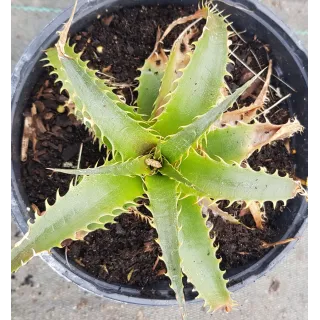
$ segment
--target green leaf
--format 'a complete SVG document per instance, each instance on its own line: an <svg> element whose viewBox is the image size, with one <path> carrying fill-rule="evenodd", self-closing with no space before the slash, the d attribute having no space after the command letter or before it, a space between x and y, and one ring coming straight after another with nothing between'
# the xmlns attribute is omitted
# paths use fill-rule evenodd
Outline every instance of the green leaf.
<svg viewBox="0 0 320 320"><path fill-rule="evenodd" d="M167 61L167 56L161 48L159 52L153 52L146 60L142 68L139 69L141 73L137 79L139 82L139 86L137 87L138 95L137 102L138 112L147 120L149 119L152 112L154 108L154 104L158 96L161 83L161 80L163 77Z"/></svg>
<svg viewBox="0 0 320 320"><path fill-rule="evenodd" d="M282 178L276 173L272 175L268 174L264 171L255 171L250 168L243 168L236 164L228 164L223 161L216 161L207 156L201 156L193 150L186 159L182 160L179 170L182 175L204 193L208 196L216 201L221 200L228 200L232 202L239 200L243 200L249 203L252 201L258 201L261 203L265 201L271 201L275 204L278 200L287 201L303 191L299 182L293 180L287 176Z"/></svg>
<svg viewBox="0 0 320 320"><path fill-rule="evenodd" d="M212 106L216 104L221 96L220 90L224 87L224 77L227 73L226 68L227 64L230 60L228 57L229 47L227 25L222 17L217 13L212 12L209 8L203 8L207 10L207 21L202 35L195 44L196 47L186 68L182 70L183 74L178 80L178 84L169 101L163 106L164 110L157 119L157 121L152 128L156 130L161 135L165 137L177 132L181 126L187 125L193 121L196 116L201 115L208 111Z"/></svg>
<svg viewBox="0 0 320 320"><path fill-rule="evenodd" d="M147 120L155 115L157 110L163 103L163 101L169 90L173 85L173 81L180 75L178 69L186 65L188 59L190 58L185 54L190 50L186 50L182 57L178 54L176 61L175 68L173 64L172 57L174 54L175 49L172 49L170 56L171 57L169 63L167 57L162 48L163 41L168 34L178 25L186 23L191 20L203 17L205 10L199 9L193 14L188 16L180 17L172 22L166 29L160 38L161 33L158 27L157 38L154 50L145 62L143 67L137 70L141 70L141 75L136 79L139 81L139 85L137 89L138 93L138 97L137 101L138 111L145 116L143 117ZM184 41L184 44L187 40L187 36ZM160 93L159 91L161 85Z"/></svg>
<svg viewBox="0 0 320 320"><path fill-rule="evenodd" d="M189 44L190 39L196 34L192 31L188 32L190 29L189 25L179 36L176 40L172 47L170 54L164 73L161 84L160 90L158 90L158 96L156 100L154 108L150 117L153 118L160 115L163 110L162 106L169 101L171 93L174 91L177 86L178 82L176 80L181 77L182 73L182 69L186 67L190 60L191 47Z"/></svg>
<svg viewBox="0 0 320 320"><path fill-rule="evenodd" d="M264 70L261 71L261 72L250 80L240 88L237 89L234 93L227 97L220 103L215 107L212 108L207 112L203 115L198 117L190 124L184 127L178 132L174 135L169 137L169 139L159 145L160 151L168 160L172 163L178 160L182 155L186 153L191 146L203 135L205 135L205 133L209 128L212 123L217 120L220 115L230 107L231 107L243 92L252 85L253 82L262 74Z"/></svg>
<svg viewBox="0 0 320 320"><path fill-rule="evenodd" d="M65 51L69 58L63 56L59 58L57 50L54 48L47 50L48 66L52 66L54 69L53 73L58 74L58 81L62 81L63 85L62 89L66 89L70 95L70 99L75 103L75 115L80 118L87 127L91 128L102 143L108 140L111 144L113 150L117 150L124 159L134 158L140 155L145 154L154 147L157 142L157 138L139 124L136 120L132 118L133 113L128 112L128 107L112 92L112 88L108 88L101 79L97 78L95 71L88 68L87 63L82 61L79 54L75 54L72 48L66 44Z"/></svg>
<svg viewBox="0 0 320 320"><path fill-rule="evenodd" d="M294 133L302 131L303 127L296 118L295 120L282 125L274 125L269 122L263 123L256 122L253 124L240 123L234 126L226 126L222 128L215 128L213 131L209 132L206 138L207 142L203 147L206 153L212 158L218 156L228 163L237 162L239 163L250 156L255 150L260 150L265 145L277 140L282 140L291 137Z"/></svg>
<svg viewBox="0 0 320 320"><path fill-rule="evenodd" d="M148 156L144 156L132 160L128 160L124 162L107 163L106 165L94 168L82 169L50 169L56 171L54 172L59 172L67 174L84 175L100 175L123 176L149 175L153 172L146 163L146 160L150 158Z"/></svg>
<svg viewBox="0 0 320 320"><path fill-rule="evenodd" d="M42 252L47 251L54 247L60 247L63 240L68 239L76 239L76 231L91 231L88 227L95 223L100 224L105 221L100 221L101 218L108 216L108 221L112 220L109 216L114 216L113 212L117 209L121 209L127 202L131 202L136 198L143 194L142 179L135 177L135 178L119 176L106 176L84 176L81 182L75 187L71 185L68 193L62 198L58 197L54 205L50 207L47 203L46 213L42 216L36 218L33 224L29 223L29 230L22 239L15 246L12 250L12 258L11 265L12 271L16 271L19 267L29 261L33 256Z"/></svg>
<svg viewBox="0 0 320 320"><path fill-rule="evenodd" d="M145 181L147 188L146 192L150 201L150 211L153 213L154 225L158 233L158 243L160 244L162 251L162 257L166 265L167 270L167 274L171 280L171 287L175 292L182 314L185 314L185 305L182 280L182 275L180 263L179 249L178 232L177 188L177 183L165 176L156 175L152 176L146 176Z"/></svg>
<svg viewBox="0 0 320 320"><path fill-rule="evenodd" d="M100 229L107 229L103 226L106 224L102 223L92 223L88 225L87 224L87 228L90 232ZM107 216L109 217L111 221L107 222L110 223L114 223L114 216Z"/></svg>
<svg viewBox="0 0 320 320"><path fill-rule="evenodd" d="M179 190L181 190L186 194L191 195L204 196L205 194L189 181L173 166L165 159L164 160L163 165L160 171L163 175L165 175L169 178L181 183L179 186Z"/></svg>
<svg viewBox="0 0 320 320"><path fill-rule="evenodd" d="M217 259L216 255L217 247L213 247L213 240L210 239L209 230L206 226L206 220L202 216L202 212L201 208L197 203L197 197L188 197L178 201L181 207L179 217L179 240L181 244L179 251L182 261L181 263L183 272L187 275L188 279L195 287L199 293L198 298L202 298L205 302L204 306L209 306L209 311L214 311L224 307L227 311L231 310L233 303L226 286L227 282L223 277L224 272L220 270L219 266L221 259Z"/></svg>

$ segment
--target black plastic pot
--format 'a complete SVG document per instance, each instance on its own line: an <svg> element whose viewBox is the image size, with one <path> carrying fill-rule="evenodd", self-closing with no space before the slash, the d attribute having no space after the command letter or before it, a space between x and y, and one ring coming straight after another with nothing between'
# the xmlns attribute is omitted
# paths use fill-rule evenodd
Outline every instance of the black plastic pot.
<svg viewBox="0 0 320 320"><path fill-rule="evenodd" d="M232 14L233 26L238 30L246 29L249 35L257 35L260 40L270 45L273 53L274 66L278 76L289 83L296 90L288 102L290 113L296 115L303 125L307 127L307 95L308 91L307 80L307 68L308 62L306 52L290 30L269 11L255 0L216 1L221 9L226 9L225 14ZM27 232L28 206L28 201L20 181L20 163L19 159L23 119L22 112L30 93L40 74L42 51L52 45L57 40L57 32L70 15L71 9L67 9L50 23L33 41L26 50L16 66L12 76L12 214L22 232ZM176 303L167 282L160 282L149 288L140 289L135 287L111 284L98 280L80 269L78 265L67 265L64 255L58 250L52 250L52 255L44 254L40 257L60 275L73 282L83 289L107 298L130 303L149 305L171 305ZM272 269L295 246L294 242L284 246L277 246L256 263L240 268L230 270L227 274L230 290L234 291L254 281ZM103 9L114 10L120 6L126 6L162 4L175 4L184 5L197 4L198 0L90 0L80 0L71 31L75 31L80 29L96 16L97 12ZM289 201L286 210L278 218L278 224L282 229L278 240L300 236L305 228L307 220L307 203L301 196ZM307 177L307 129L303 135L296 135L293 140L292 145L297 151L296 156L296 176L301 177ZM187 300L192 300L194 296L189 286L186 290Z"/></svg>

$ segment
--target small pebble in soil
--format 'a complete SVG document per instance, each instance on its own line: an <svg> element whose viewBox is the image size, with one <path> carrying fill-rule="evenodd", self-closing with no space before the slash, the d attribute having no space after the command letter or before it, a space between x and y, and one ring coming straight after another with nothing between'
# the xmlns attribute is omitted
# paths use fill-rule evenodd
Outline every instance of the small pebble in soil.
<svg viewBox="0 0 320 320"><path fill-rule="evenodd" d="M63 105L59 105L57 108L57 112L60 113L64 113L65 111L65 106Z"/></svg>
<svg viewBox="0 0 320 320"><path fill-rule="evenodd" d="M105 49L101 46L98 46L96 49L99 54L102 54L104 50Z"/></svg>

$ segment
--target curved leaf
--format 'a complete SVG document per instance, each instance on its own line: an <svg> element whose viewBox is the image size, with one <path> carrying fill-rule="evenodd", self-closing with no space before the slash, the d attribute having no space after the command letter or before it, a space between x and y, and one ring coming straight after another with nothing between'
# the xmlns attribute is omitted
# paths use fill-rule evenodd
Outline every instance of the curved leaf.
<svg viewBox="0 0 320 320"><path fill-rule="evenodd" d="M214 125L217 127L227 124L233 125L240 121L248 123L256 116L258 111L264 108L265 101L266 103L268 90L272 73L272 60L269 60L268 72L263 87L255 101L250 106L226 112L223 115Z"/></svg>
<svg viewBox="0 0 320 320"><path fill-rule="evenodd" d="M202 17L205 13L203 9L199 9L194 14L176 19L166 29L161 38L160 37L160 29L158 28L156 44L154 49L150 56L146 60L142 68L138 69L141 73L137 80L139 81L139 85L136 90L138 91L138 97L137 102L138 112L143 115L146 120L150 119L150 115L156 113L155 110L159 107L159 103L168 92L165 92L164 87L171 87L172 81L175 79L168 78L168 68L173 69L168 65L172 66L172 62L167 63L168 59L164 51L161 47L160 43L163 43L164 38L170 33L175 26L186 23L189 21ZM172 56L174 49L172 49L170 56ZM160 85L162 89L159 94ZM157 100L156 107L155 104L156 98ZM178 60L182 62L182 58ZM165 71L167 75L163 75ZM182 63L180 67L184 66Z"/></svg>
<svg viewBox="0 0 320 320"><path fill-rule="evenodd" d="M141 73L137 79L139 82L139 86L137 87L138 95L137 102L138 112L147 120L149 119L152 112L154 108L154 104L159 94L159 90L166 66L167 60L167 56L161 48L158 52L153 52L150 57L146 60L142 68L139 69Z"/></svg>
<svg viewBox="0 0 320 320"><path fill-rule="evenodd" d="M256 122L253 124L240 123L234 126L226 126L222 128L215 128L213 131L209 132L206 138L207 143L202 146L207 154L213 158L217 156L230 163L235 161L239 163L250 156L255 150L260 150L265 145L277 140L282 140L291 137L294 133L302 131L303 127L296 118L295 120L282 125L274 125L269 122L263 123Z"/></svg>
<svg viewBox="0 0 320 320"><path fill-rule="evenodd" d="M146 176L145 181L147 188L146 192L150 201L150 211L152 212L153 216L154 225L158 233L158 243L160 244L162 251L162 257L166 265L167 270L167 274L171 280L171 287L175 292L182 314L185 314L185 303L183 290L182 277L179 252L178 229L177 190L177 183L165 176L155 175L153 176Z"/></svg>
<svg viewBox="0 0 320 320"><path fill-rule="evenodd" d="M66 239L76 239L76 232L81 231L91 231L88 227L95 223L105 223L106 220L100 221L102 217L108 216L108 221L110 221L109 215L114 216L113 211L116 209L121 209L125 203L132 201L143 194L142 180L139 178L135 178L119 176L115 177L111 176L84 176L81 182L75 187L71 185L68 193L62 198L58 197L54 205L50 207L47 203L46 213L42 216L36 218L33 224L29 223L29 230L19 242L15 246L12 250L12 256L11 265L12 271L16 271L19 267L29 261L33 256L42 252L47 251L54 247L60 247L62 241Z"/></svg>
<svg viewBox="0 0 320 320"><path fill-rule="evenodd" d="M190 29L189 25L179 36L176 40L172 47L166 67L164 72L163 77L160 88L158 91L158 96L155 102L155 105L151 115L151 119L152 118L159 116L163 110L162 106L169 100L171 94L175 89L177 85L177 81L174 81L179 78L182 74L181 70L186 67L190 60L191 47L189 44L190 39L195 35L194 31ZM190 32L187 31L190 30Z"/></svg>
<svg viewBox="0 0 320 320"><path fill-rule="evenodd" d="M259 74L254 77L240 88L237 89L234 93L227 97L220 103L215 107L212 108L207 112L203 115L199 117L190 124L184 127L178 132L174 135L169 137L169 139L159 145L160 151L170 162L174 162L178 160L202 135L206 136L205 133L209 128L212 123L222 115L222 113L235 103L235 102L244 91L251 86L254 81L259 77L264 70L262 70Z"/></svg>
<svg viewBox="0 0 320 320"><path fill-rule="evenodd" d="M258 201L261 203L265 201L271 201L275 203L279 200L286 201L294 197L299 193L304 193L300 183L293 180L287 176L282 178L276 173L272 175L268 174L264 171L255 171L249 168L243 168L236 164L231 165L222 161L215 161L208 156L202 157L193 150L186 159L182 160L179 170L183 176L208 196L216 201L221 200L228 200L232 202L239 200L243 200L249 203L252 201Z"/></svg>
<svg viewBox="0 0 320 320"><path fill-rule="evenodd" d="M157 122L151 127L165 137L177 132L181 126L187 125L193 121L196 116L201 115L208 111L212 106L216 104L221 96L220 90L224 87L224 77L227 73L226 68L227 64L230 60L228 57L229 47L227 25L222 17L217 13L215 13L208 8L204 8L207 12L207 21L202 35L196 43L194 52L191 56L191 59L186 68L182 70L183 74L178 80L178 84L170 99L164 106L164 110L157 119Z"/></svg>
<svg viewBox="0 0 320 320"><path fill-rule="evenodd" d="M121 176L127 176L146 175L151 174L152 170L148 166L145 161L150 158L148 156L144 156L132 160L128 160L124 162L117 162L94 168L82 169L60 169L54 168L56 169L48 168L56 172L59 172L67 174L84 175L99 175L104 174L102 175Z"/></svg>
<svg viewBox="0 0 320 320"><path fill-rule="evenodd" d="M157 142L157 138L144 128L137 121L133 119L132 114L126 109L131 107L126 105L112 92L112 88L108 88L101 79L97 78L94 70L90 70L85 62L80 59L80 55L74 53L73 48L65 44L65 51L69 58L63 57L59 58L57 50L54 48L47 50L48 66L52 66L54 69L53 73L58 74L58 81L63 83L62 89L66 89L70 95L70 99L75 103L75 113L83 122L88 127L92 130L103 144L107 140L111 143L113 150L117 150L124 159L134 158L147 152L154 147Z"/></svg>
<svg viewBox="0 0 320 320"><path fill-rule="evenodd" d="M206 220L202 216L202 212L201 208L197 203L197 197L187 197L179 201L180 208L179 221L179 240L181 244L179 251L181 258L182 271L187 275L188 279L195 287L199 293L198 298L202 298L205 302L204 306L209 306L209 311L214 311L224 307L227 311L231 310L233 303L226 286L227 282L223 277L224 272L220 270L219 266L221 259L217 259L216 255L217 247L213 247L213 241L209 235L209 230L206 226Z"/></svg>

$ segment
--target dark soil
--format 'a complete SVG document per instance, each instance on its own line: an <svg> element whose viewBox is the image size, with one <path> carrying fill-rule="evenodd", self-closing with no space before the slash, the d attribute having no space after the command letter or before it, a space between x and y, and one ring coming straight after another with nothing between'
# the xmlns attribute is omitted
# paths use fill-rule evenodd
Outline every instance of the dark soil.
<svg viewBox="0 0 320 320"><path fill-rule="evenodd" d="M93 142L87 130L71 116L67 116L67 111L58 113L56 108L68 99L67 93L60 93L60 84L54 84L54 76L50 76L48 67L43 72L24 112L29 114L32 103L38 108L36 117L40 119L45 129L40 126L37 130L38 141L35 154L30 143L27 162L21 163L22 181L30 201L38 207L40 211L45 210L44 201L48 197L49 203L53 203L58 187L62 196L67 192L72 176L50 172L45 168L52 167L60 168L65 166L76 167L81 142L83 146L80 166L83 168L104 162L105 150L99 151L98 144ZM153 49L158 25L163 29L176 18L195 12L195 7L177 7L170 6L151 8L139 7L121 10L96 18L88 28L72 36L71 43L76 43L76 51L84 50L83 59L91 61L90 66L114 77L117 83L125 83L127 88L119 90L126 96L128 104L134 100L131 87L139 73L136 69L141 66ZM67 246L68 257L94 276L109 282L137 285L143 287L164 277L165 266L162 261L156 262L161 250L155 241L158 233L147 224L131 214L123 214L117 218L118 224L107 225L109 230L98 230L87 235L84 240L71 243ZM249 230L240 225L231 225L211 215L209 219L213 224L213 231L217 236L216 242L220 245L218 253L223 259L222 267L228 270L232 268L240 267L257 260L268 252L261 248L261 241L272 242L277 239L279 232L275 218L282 210L280 203L275 209L267 202L266 207L267 220L264 230ZM257 169L263 165L272 174L277 168L281 174L288 173L292 175L294 168L292 158L281 141L262 148L259 153L255 152L248 161L252 168ZM249 39L247 44L242 43L237 53L255 72L268 65L268 60L271 53L258 39ZM236 60L234 65L227 66L233 77L227 80L232 91L238 87L246 76L247 70ZM288 110L278 107L268 116L272 123L286 123L289 116ZM174 29L165 42L165 48L169 48L183 27L181 26ZM254 226L254 222L250 214L240 218L247 226ZM226 210L235 215L239 215L240 208L235 204ZM250 96L241 101L245 105L251 102L254 97ZM233 37L233 49L241 41L237 38ZM275 95L270 93L270 105L275 101ZM103 53L99 54L96 49L103 46ZM227 203L222 201L220 207L226 207Z"/></svg>

